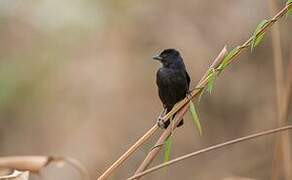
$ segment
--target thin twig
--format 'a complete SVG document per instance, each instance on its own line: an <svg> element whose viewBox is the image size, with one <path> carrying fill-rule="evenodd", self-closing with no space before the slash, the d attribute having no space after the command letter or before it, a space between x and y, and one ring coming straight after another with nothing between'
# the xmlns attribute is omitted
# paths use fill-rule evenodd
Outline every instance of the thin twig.
<svg viewBox="0 0 292 180"><path fill-rule="evenodd" d="M291 8L292 4L291 2L290 4L288 4L276 14L273 18L268 21L258 34L259 35L263 34L264 33L276 22L282 17L286 14L287 11ZM188 98L184 98L183 100L178 103L177 104L170 112L165 115L162 119L166 121L168 119L172 116L180 109L189 102L189 100ZM230 61L229 64L235 60L235 58L243 52L243 50L247 49L250 46L253 39L253 36L240 46L238 46L238 51L232 56ZM191 93L191 96L194 97L198 92L195 88ZM209 79L204 79L207 81L203 83L205 86L208 80Z"/></svg>
<svg viewBox="0 0 292 180"><path fill-rule="evenodd" d="M212 69L218 67L221 63L224 58L228 53L226 45L225 45L221 51L215 59L208 69L209 70L205 72L204 76L202 77L200 82L199 83L199 84L202 83L203 80L207 78L208 74L208 72L211 68Z"/></svg>
<svg viewBox="0 0 292 180"><path fill-rule="evenodd" d="M140 138L134 144L117 160L97 179L100 180L104 180L108 178L112 173L115 169L116 169L132 154L146 141L156 132L159 128L157 124L156 124L151 128ZM164 109L159 116L163 115L164 111Z"/></svg>
<svg viewBox="0 0 292 180"><path fill-rule="evenodd" d="M152 148L144 160L138 168L135 173L136 174L145 170L157 155L160 150L161 150L162 146L161 146L171 134L177 126L187 111L189 107L189 104L186 104L176 115L173 121L173 128L170 126L165 130L156 143L154 147L156 148ZM215 59L202 78L199 82L194 91L196 91L196 94L192 97L198 96L201 91L204 90L200 87L202 87L208 82L206 81L208 78L208 73L210 69L216 68L220 65L224 58L227 53L227 50L225 45L224 47L217 57Z"/></svg>
<svg viewBox="0 0 292 180"><path fill-rule="evenodd" d="M292 4L291 2L290 4L288 4L281 10L271 19L267 22L263 28L259 31L257 35L260 35L266 32L268 29L270 27L282 17L286 14L287 11L291 8ZM156 156L161 148L161 146L157 147L159 148L152 149L138 168L135 173L135 175L145 170ZM166 121L167 120L175 114L173 113L180 113L182 107L184 107L183 110L184 108L189 106L189 101L191 100L188 96L181 101L175 105L173 109L162 118L162 119ZM209 75L205 75L196 87L190 94L193 98L197 97L200 92L205 88L208 83L209 79ZM233 55L229 61L228 64L232 63L235 59L242 51L250 46L253 39L253 37L250 37L243 45L239 46L237 50ZM168 127L165 132L161 135L165 137L164 141L171 133ZM178 124L178 122L182 119L176 118L174 120L174 124ZM161 139L158 140L159 144L162 144ZM223 60L223 58L222 58L220 63L218 63L218 66L220 65ZM217 67L213 68L215 69L219 67ZM182 114L184 115L186 111Z"/></svg>
<svg viewBox="0 0 292 180"><path fill-rule="evenodd" d="M142 172L135 175L127 179L128 180L133 180L138 178L162 168L179 162L190 158L193 157L195 157L204 153L206 153L212 151L231 145L245 141L253 139L259 137L271 134L276 133L283 131L290 130L292 129L292 125L288 126L286 126L269 130L264 131L246 136L229 141L212 146L184 155L169 161L161 164Z"/></svg>
<svg viewBox="0 0 292 180"><path fill-rule="evenodd" d="M108 169L106 171L103 175L98 178L98 180L102 180L108 178L112 172L120 166L135 150L139 147L151 136L158 130L158 126L156 124L142 137L125 153ZM280 18L291 8L292 4L289 4L284 7L281 11L273 17L259 33L263 33L267 31L269 27L273 25ZM190 99L186 98L181 101L168 113L161 119L166 120L168 119L180 110L184 105L188 104L189 100ZM231 59L230 63L241 53L243 49L248 48L252 40L252 37L249 39L240 47L238 52L234 54L234 55ZM191 94L192 98L196 97L202 90L202 86L196 86L196 88L192 90ZM202 78L202 79L199 84L204 86L207 84L208 80L207 78Z"/></svg>
<svg viewBox="0 0 292 180"><path fill-rule="evenodd" d="M159 129L156 123L150 130L149 130L133 145L117 160L97 179L99 180L103 180L108 178L114 170L118 168L129 156L133 153L147 140ZM225 45L224 47L217 57L215 59L209 68L210 69L216 67L220 64L227 53L227 49ZM151 150L151 151L155 149L155 151L163 145L164 141L161 141L161 143L156 143L156 144ZM199 88L201 84L200 83L195 87L198 87L194 89L198 92L196 93L198 93L203 89ZM207 78L208 72L207 70L200 82L204 82L202 81ZM164 113L164 111L162 111L163 112L159 115L159 119ZM175 117L179 117L178 115ZM185 113L182 115L183 116Z"/></svg>
<svg viewBox="0 0 292 180"><path fill-rule="evenodd" d="M135 174L140 172L146 169L148 166L154 159L158 153L161 149L162 148L161 144L165 144L164 143L166 140L171 134L173 130L177 126L184 115L187 111L188 109L188 105L186 105L183 109L176 114L175 118L176 119L171 122L174 124L173 129L172 126L168 126L168 127L162 134L154 146L150 151L143 162L141 164L137 170L136 170Z"/></svg>

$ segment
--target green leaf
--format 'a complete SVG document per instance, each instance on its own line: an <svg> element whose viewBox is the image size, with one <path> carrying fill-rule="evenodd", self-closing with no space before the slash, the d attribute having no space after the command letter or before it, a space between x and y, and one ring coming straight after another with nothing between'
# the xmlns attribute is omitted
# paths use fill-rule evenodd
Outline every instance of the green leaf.
<svg viewBox="0 0 292 180"><path fill-rule="evenodd" d="M264 37L265 32L264 34L263 32L263 34L259 35L256 39L254 43L254 47L256 47L260 44Z"/></svg>
<svg viewBox="0 0 292 180"><path fill-rule="evenodd" d="M253 51L253 50L263 39L265 33L259 34L264 26L268 23L268 21L264 19L264 20L261 21L258 25L253 34L251 45L251 51Z"/></svg>
<svg viewBox="0 0 292 180"><path fill-rule="evenodd" d="M218 68L220 71L224 70L224 69L230 62L230 61L237 52L238 51L240 47L238 46L233 49L227 54L222 62Z"/></svg>
<svg viewBox="0 0 292 180"><path fill-rule="evenodd" d="M172 135L170 135L165 142L165 147L164 158L164 162L165 162L169 161L170 157L170 153L172 142Z"/></svg>
<svg viewBox="0 0 292 180"><path fill-rule="evenodd" d="M202 129L198 114L195 107L194 103L192 101L188 102L190 103L190 107L189 107L193 120L193 121L195 124L199 133L199 135L202 135Z"/></svg>
<svg viewBox="0 0 292 180"><path fill-rule="evenodd" d="M203 88L202 89L199 95L198 102L200 102L203 95L204 95L206 87L205 89L205 87Z"/></svg>
<svg viewBox="0 0 292 180"><path fill-rule="evenodd" d="M211 69L208 80L207 89L207 90L211 95L211 93L213 89L217 73L216 73L215 69Z"/></svg>
<svg viewBox="0 0 292 180"><path fill-rule="evenodd" d="M287 18L288 15L292 15L292 8L290 7L291 8L287 11L286 16ZM292 3L292 0L288 0L286 4L287 5Z"/></svg>

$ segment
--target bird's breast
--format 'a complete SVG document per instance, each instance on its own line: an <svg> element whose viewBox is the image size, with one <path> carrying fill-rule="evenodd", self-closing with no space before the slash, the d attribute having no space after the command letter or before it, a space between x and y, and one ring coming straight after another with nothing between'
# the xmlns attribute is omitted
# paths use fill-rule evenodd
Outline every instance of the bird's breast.
<svg viewBox="0 0 292 180"><path fill-rule="evenodd" d="M157 81L158 81L163 85L173 85L178 84L185 83L185 72L184 72L180 70L169 69L165 68L161 68L157 73Z"/></svg>

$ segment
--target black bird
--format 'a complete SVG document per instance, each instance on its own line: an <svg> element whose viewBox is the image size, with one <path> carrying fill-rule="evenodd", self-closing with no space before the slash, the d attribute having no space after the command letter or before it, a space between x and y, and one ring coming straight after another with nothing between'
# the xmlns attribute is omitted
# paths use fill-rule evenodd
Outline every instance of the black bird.
<svg viewBox="0 0 292 180"><path fill-rule="evenodd" d="M157 56L155 56L152 58L161 62L162 66L157 72L156 77L156 83L158 87L159 96L167 113L170 112L176 103L186 97L189 92L190 78L187 72L182 58L180 54L177 50L173 49L165 49ZM162 122L159 118L158 125L163 128L167 128L170 122L169 120ZM177 127L183 125L183 120L181 120Z"/></svg>

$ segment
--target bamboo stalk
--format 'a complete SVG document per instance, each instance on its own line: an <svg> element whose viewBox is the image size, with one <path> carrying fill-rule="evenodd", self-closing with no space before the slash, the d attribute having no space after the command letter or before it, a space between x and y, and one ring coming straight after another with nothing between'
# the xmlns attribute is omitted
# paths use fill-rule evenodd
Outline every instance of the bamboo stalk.
<svg viewBox="0 0 292 180"><path fill-rule="evenodd" d="M147 140L160 128L158 127L156 123L152 128L145 133L140 139L136 141L134 145L133 145L117 160L100 176L99 176L97 180L104 180L108 178L113 172L115 170L131 155ZM225 45L224 47L219 54L215 59L211 65L208 70L212 68L218 67L227 53L227 49ZM202 84L207 84L207 80L208 72L207 70L197 86L195 87L201 87ZM196 88L191 92L196 92L197 96L201 91L203 89L198 88ZM164 114L162 113L161 113L160 116Z"/></svg>
<svg viewBox="0 0 292 180"><path fill-rule="evenodd" d="M170 125L163 133L158 140L154 146L148 154L144 161L143 161L139 167L136 171L135 174L137 174L140 172L141 172L147 168L154 159L163 146L163 145L166 140L171 134L173 130L179 123L182 118L187 111L189 106L188 105L188 104L184 106L181 111L178 112L175 117L177 119L173 120L173 126Z"/></svg>
<svg viewBox="0 0 292 180"><path fill-rule="evenodd" d="M196 157L202 154L219 149L225 147L238 143L245 141L254 139L255 138L281 132L284 131L291 130L292 128L291 124L290 126L286 126L269 130L264 131L246 136L229 141L212 146L184 155L169 161L156 166L149 169L145 171L139 173L127 179L128 180L133 180L141 177L145 175L158 170L162 168L179 162L193 157Z"/></svg>
<svg viewBox="0 0 292 180"><path fill-rule="evenodd" d="M136 171L135 174L137 174L145 170L150 164L157 155L161 149L163 144L177 126L187 111L189 107L189 103L185 105L184 105L182 109L177 113L173 121L173 126L168 126L168 127L163 133L158 140L155 145L148 154ZM208 82L208 73L210 69L216 68L220 65L227 53L227 50L225 45L224 47L219 54L215 59L202 78L199 82L195 89L196 94L192 95L193 98L198 96L203 89L200 87L205 87Z"/></svg>
<svg viewBox="0 0 292 180"><path fill-rule="evenodd" d="M102 180L106 179L111 175L113 171L119 167L128 157L132 154L147 140L158 130L158 126L156 123L152 128L147 131L137 142L133 145L117 160L98 178L98 180Z"/></svg>
<svg viewBox="0 0 292 180"><path fill-rule="evenodd" d="M282 17L284 16L289 9L291 9L292 3L291 3L289 4L288 4L282 9L271 19L270 19L258 34L259 35L264 33ZM166 120L173 116L174 114L186 104L190 101L188 100L190 99L186 98L184 99L178 103L177 104L173 109L162 118L164 120ZM239 47L238 51L235 53L231 59L230 63L234 61L237 56L239 55L246 49L250 46L253 39L253 37L250 37L247 41L240 46ZM197 93L196 89L192 91L191 94L193 96Z"/></svg>
<svg viewBox="0 0 292 180"><path fill-rule="evenodd" d="M262 29L258 34L260 34L264 33L276 22L282 17L284 16L287 11L291 8L292 4L291 2L290 4L288 4L275 15ZM170 118L189 102L190 98L186 98L176 104L174 108L161 119L165 120L170 119ZM191 91L190 95L191 93L192 98L197 97L197 95L201 92L202 88L203 87L208 83L207 72L205 74L199 83L200 86ZM233 62L236 57L241 54L241 52L249 47L254 37L250 37L247 41L240 46L239 47L238 51L234 54L229 63ZM115 169L121 165L124 160L123 161L119 161L118 165L111 165L110 170L106 170L106 171L103 175L102 174L103 178L99 177L98 180L106 179ZM143 137L145 136L149 137L157 131L157 125L154 125ZM127 153L127 157L126 158L129 156L140 146L148 139L146 137L145 140L134 149L130 151L132 153ZM103 176L106 172L107 176ZM220 60L219 56L218 57Z"/></svg>
<svg viewBox="0 0 292 180"><path fill-rule="evenodd" d="M194 90L191 93L191 98L189 97L184 98L183 100L178 103L174 107L169 113L165 115L162 119L166 120L169 119L177 112L184 111L180 108L184 107L188 107L188 104L191 99L197 97L197 96L202 90L202 88L205 88L208 82L209 78L203 78L207 75L205 73L205 75L201 80ZM273 18L268 21L257 35L260 35L264 33L276 22L282 17L286 14L287 11L291 8L292 4L291 2L290 4L286 4L286 6L277 13ZM146 157L144 161L142 162L138 168L135 173L135 175L145 170L156 156L161 148L162 147L154 147L149 153ZM231 59L228 64L232 63L235 59L243 50L248 48L250 46L253 39L253 36L240 46L238 48L236 52L231 58ZM159 139L156 144L162 144L165 142L161 142L161 139L167 140L166 139L171 133L170 128L169 126L165 131L166 134L163 133L162 136L166 138L159 138ZM179 118L175 118L174 122L173 122L176 126L180 120ZM224 60L222 59L220 63L218 65ZM136 178L134 179L138 179L140 178ZM176 127L175 125L174 130Z"/></svg>

